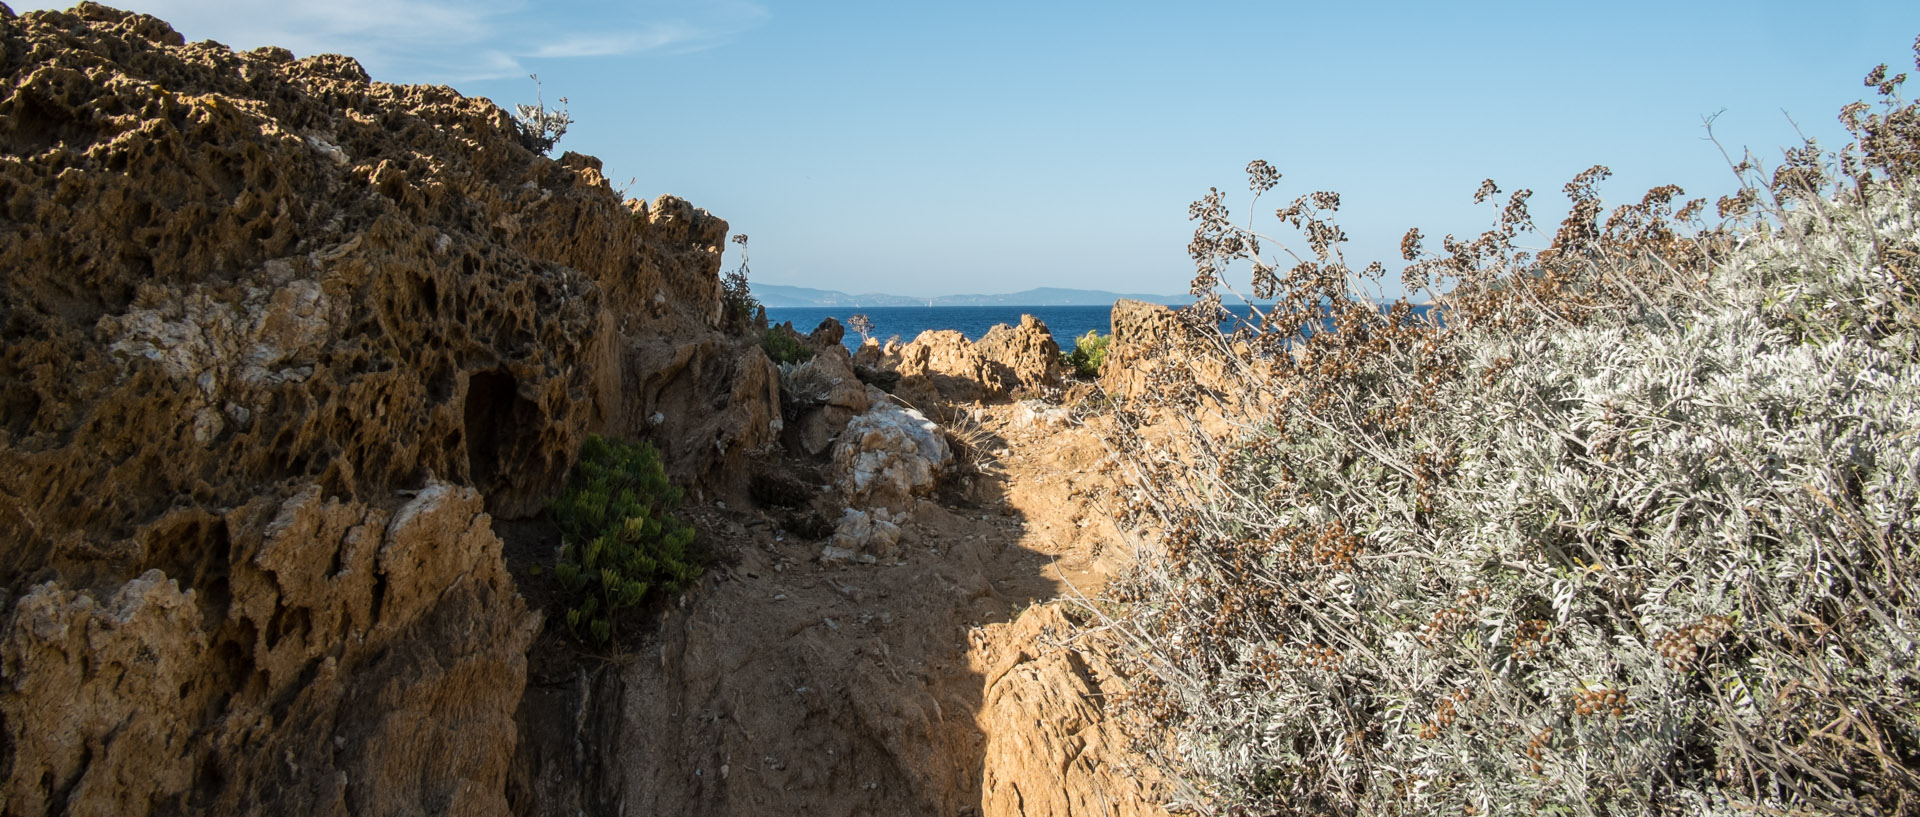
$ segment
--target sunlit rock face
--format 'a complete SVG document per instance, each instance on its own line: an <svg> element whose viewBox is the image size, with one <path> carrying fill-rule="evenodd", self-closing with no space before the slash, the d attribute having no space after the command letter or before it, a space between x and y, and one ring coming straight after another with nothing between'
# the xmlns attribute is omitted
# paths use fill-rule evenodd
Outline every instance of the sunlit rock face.
<svg viewBox="0 0 1920 817"><path fill-rule="evenodd" d="M1061 350L1045 323L1031 315L1023 315L1018 327L1005 324L996 325L974 345L980 356L1006 367L1020 387L1036 390L1060 385L1064 367L1060 361Z"/></svg>
<svg viewBox="0 0 1920 817"><path fill-rule="evenodd" d="M853 418L842 432L834 451L834 462L840 485L853 506L904 510L911 507L913 497L931 492L943 470L952 463L953 455L939 426L915 410L905 408L876 393L867 412Z"/></svg>
<svg viewBox="0 0 1920 817"><path fill-rule="evenodd" d="M193 44L158 19L84 3L71 11L0 15L0 441L0 727L6 732L0 770L8 813L501 813L529 642L538 626L505 571L491 519L536 513L557 489L589 431L653 437L683 483L724 482L777 432L777 372L762 354L722 334L718 266L728 224L678 199L620 202L591 156L537 156L504 110L445 88L374 83L352 58Z"/></svg>

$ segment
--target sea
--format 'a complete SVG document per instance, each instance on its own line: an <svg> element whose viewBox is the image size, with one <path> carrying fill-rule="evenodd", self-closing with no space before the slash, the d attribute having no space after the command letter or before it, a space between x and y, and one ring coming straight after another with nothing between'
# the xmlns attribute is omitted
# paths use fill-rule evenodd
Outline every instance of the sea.
<svg viewBox="0 0 1920 817"><path fill-rule="evenodd" d="M1111 306L992 306L840 307L767 307L768 321L773 324L789 322L802 334L810 332L828 317L835 318L845 327L853 314L866 314L873 324L871 335L883 343L896 334L902 342L909 342L925 330L958 330L970 340L978 340L997 324L1019 325L1023 315L1030 314L1045 323L1061 349L1072 349L1075 339L1091 331L1110 335ZM843 340L848 347L857 348L863 339L849 327Z"/></svg>
<svg viewBox="0 0 1920 817"><path fill-rule="evenodd" d="M768 320L773 324L789 322L802 334L812 331L827 317L835 318L845 327L853 314L866 314L873 324L871 335L883 343L896 334L902 342L909 342L925 330L958 330L970 340L978 340L997 324L1019 325L1023 315L1031 314L1046 325L1058 345L1064 350L1072 349L1076 339L1093 330L1107 336L1111 333L1111 306L993 306L836 307L767 307ZM843 341L851 349L858 349L862 336L848 328ZM1249 311L1243 304L1228 307L1244 319ZM1222 325L1223 331L1232 331L1230 322ZM1418 313L1425 314L1427 307L1415 307Z"/></svg>

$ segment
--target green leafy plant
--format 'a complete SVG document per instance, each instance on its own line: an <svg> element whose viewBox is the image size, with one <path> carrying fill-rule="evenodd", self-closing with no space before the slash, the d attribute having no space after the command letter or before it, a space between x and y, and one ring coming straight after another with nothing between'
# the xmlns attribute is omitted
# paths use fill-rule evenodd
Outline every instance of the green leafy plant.
<svg viewBox="0 0 1920 817"><path fill-rule="evenodd" d="M1077 338L1073 350L1062 355L1062 360L1065 365L1072 368L1077 376L1084 378L1092 378L1097 376L1106 358L1110 337L1101 335L1095 330L1091 330L1084 335Z"/></svg>
<svg viewBox="0 0 1920 817"><path fill-rule="evenodd" d="M805 344L792 330L777 326L764 330L761 334L761 346L769 358L776 363L783 365L801 363L811 359L815 354L814 350Z"/></svg>
<svg viewBox="0 0 1920 817"><path fill-rule="evenodd" d="M749 281L748 234L737 234L730 240L739 247L740 261L737 268L723 274L721 282L723 307L728 317L739 325L751 321L762 306L751 291Z"/></svg>
<svg viewBox="0 0 1920 817"><path fill-rule="evenodd" d="M692 551L694 531L670 515L680 502L681 492L668 481L656 450L645 442L629 443L593 436L582 447L580 461L560 497L549 508L563 538L554 574L567 599L566 623L571 633L582 640L605 645L615 639L617 614L644 602L652 593L679 590L697 577L702 567Z"/></svg>
<svg viewBox="0 0 1920 817"><path fill-rule="evenodd" d="M549 154L573 122L566 107L568 100L565 96L560 98L561 108L553 111L545 106L538 75L530 74L529 78L536 83L536 103L532 105L516 104L516 119L524 144L530 149L541 154Z"/></svg>

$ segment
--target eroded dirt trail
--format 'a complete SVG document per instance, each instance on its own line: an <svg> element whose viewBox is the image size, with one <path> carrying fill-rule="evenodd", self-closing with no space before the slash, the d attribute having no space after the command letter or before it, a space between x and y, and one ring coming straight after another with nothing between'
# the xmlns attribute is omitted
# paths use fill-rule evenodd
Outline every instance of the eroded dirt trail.
<svg viewBox="0 0 1920 817"><path fill-rule="evenodd" d="M1105 663L1064 646L1070 627L1062 604L1048 602L1078 590L1091 596L1127 556L1103 508L1110 480L1099 471L1107 453L1091 431L1013 404L972 410L967 423L982 467L970 486L916 504L897 554L879 564L823 565L816 558L821 546L779 531L770 516L704 504L688 515L739 548L739 562L662 618L640 657L625 667L620 763L625 814L706 813L1037 815L1163 813L1145 804L1141 775L1119 767L1121 739L1100 715L1104 697L1115 690Z"/></svg>

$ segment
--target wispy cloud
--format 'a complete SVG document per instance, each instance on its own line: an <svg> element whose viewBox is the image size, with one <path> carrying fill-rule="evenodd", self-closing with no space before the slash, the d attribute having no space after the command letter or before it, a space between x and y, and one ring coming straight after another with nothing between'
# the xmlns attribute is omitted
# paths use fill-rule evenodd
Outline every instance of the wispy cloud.
<svg viewBox="0 0 1920 817"><path fill-rule="evenodd" d="M722 46L769 16L764 6L742 0L710 0L661 6L644 2L610 9L571 4L531 4L517 0L466 2L447 0L137 0L124 6L168 20L190 40L212 39L242 50L275 44L303 56L328 52L349 54L359 59L376 79L398 82L458 82L502 78L530 73L523 61L607 57L653 52L680 53Z"/></svg>

